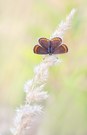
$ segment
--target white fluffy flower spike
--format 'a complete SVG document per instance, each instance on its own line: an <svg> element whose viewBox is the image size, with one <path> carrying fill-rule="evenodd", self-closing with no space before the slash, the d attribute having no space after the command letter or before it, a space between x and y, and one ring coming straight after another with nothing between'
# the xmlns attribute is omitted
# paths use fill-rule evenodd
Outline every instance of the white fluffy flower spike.
<svg viewBox="0 0 87 135"><path fill-rule="evenodd" d="M66 18L65 22L63 21L62 20L58 27L52 35L51 38L58 37L63 38L64 35L67 29L68 30L69 29L71 25L72 19L76 11L76 9L72 9L70 13Z"/></svg>
<svg viewBox="0 0 87 135"><path fill-rule="evenodd" d="M43 61L39 65L35 67L34 72L35 74L33 79L27 81L24 86L24 90L26 93L25 104L18 109L16 115L16 117L14 119L14 128L11 130L13 135L36 135L36 132L39 126L41 119L43 115L44 106L42 106L42 102L43 102L48 98L48 94L45 90L44 92L44 87L47 81L48 75L48 71L50 66L54 66L53 65L61 62L60 61L56 56L57 55L48 55L44 57ZM72 18L74 16L75 10L76 9L73 9L67 18L65 22L61 22L58 28L53 34L50 38L57 37L63 38L63 36L66 30L70 27Z"/></svg>

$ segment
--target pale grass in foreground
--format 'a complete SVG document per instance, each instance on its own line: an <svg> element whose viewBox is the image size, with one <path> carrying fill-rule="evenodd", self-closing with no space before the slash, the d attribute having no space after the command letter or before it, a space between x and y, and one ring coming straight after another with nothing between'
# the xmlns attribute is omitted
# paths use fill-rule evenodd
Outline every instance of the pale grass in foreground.
<svg viewBox="0 0 87 135"><path fill-rule="evenodd" d="M11 129L13 135L36 135L36 130L37 132L42 116L43 118L44 107L46 107L41 104L44 102L45 102L49 95L48 94L45 90L44 92L44 87L46 83L48 77L48 73L49 67L54 65L58 63L60 63L60 59L57 58L56 55L50 55L52 56L46 55L48 56L45 56L42 62L42 63L35 67L34 74L35 72L34 78L32 80L28 80L25 84L24 86L24 90L26 93L26 95L25 104L23 105L18 109L15 111L17 112L15 117L14 120L14 128ZM72 17L74 16L75 10L76 9L73 9L68 16L65 21L65 22L62 21L59 26L58 28L53 34L50 38L57 37L63 38L63 36L66 30L70 28Z"/></svg>

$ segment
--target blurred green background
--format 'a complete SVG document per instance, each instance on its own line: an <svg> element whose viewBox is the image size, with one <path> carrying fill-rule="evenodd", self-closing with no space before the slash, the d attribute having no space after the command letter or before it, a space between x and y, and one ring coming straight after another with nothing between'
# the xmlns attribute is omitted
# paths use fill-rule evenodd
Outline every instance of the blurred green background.
<svg viewBox="0 0 87 135"><path fill-rule="evenodd" d="M65 19L66 15L68 15L72 8L76 8L77 11L73 19L71 29L66 32L64 36L63 42L66 43L69 49L69 53L59 56L63 61L62 63L54 67L50 68L50 72L48 81L46 87L46 89L49 93L51 97L48 104L46 116L43 123L41 128L40 135L87 135L87 28L86 30L87 24L87 0L60 0L62 1L54 0L0 0L0 132L4 135L9 135L10 133L9 129L11 126L16 107L17 107L24 102L25 94L23 90L24 84L25 82L33 77L33 71L34 67L42 61L42 56L34 54L32 50L33 46L37 43L38 38L45 37L49 38L56 28L61 21Z"/></svg>

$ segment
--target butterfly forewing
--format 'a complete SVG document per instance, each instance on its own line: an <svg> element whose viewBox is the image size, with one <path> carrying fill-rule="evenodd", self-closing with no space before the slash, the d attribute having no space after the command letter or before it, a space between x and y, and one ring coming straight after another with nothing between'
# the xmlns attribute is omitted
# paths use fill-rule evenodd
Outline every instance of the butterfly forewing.
<svg viewBox="0 0 87 135"><path fill-rule="evenodd" d="M50 44L50 40L46 38L41 38L38 40L40 44L43 48L48 49L48 48Z"/></svg>
<svg viewBox="0 0 87 135"><path fill-rule="evenodd" d="M39 54L47 54L47 50L44 48L38 45L35 45L33 49L34 53Z"/></svg>
<svg viewBox="0 0 87 135"><path fill-rule="evenodd" d="M59 47L55 48L54 52L52 53L54 54L58 54L67 53L68 51L68 47L64 44L60 45Z"/></svg>
<svg viewBox="0 0 87 135"><path fill-rule="evenodd" d="M62 42L62 39L58 37L54 37L56 38L51 39L51 45L53 49L54 49L59 46Z"/></svg>

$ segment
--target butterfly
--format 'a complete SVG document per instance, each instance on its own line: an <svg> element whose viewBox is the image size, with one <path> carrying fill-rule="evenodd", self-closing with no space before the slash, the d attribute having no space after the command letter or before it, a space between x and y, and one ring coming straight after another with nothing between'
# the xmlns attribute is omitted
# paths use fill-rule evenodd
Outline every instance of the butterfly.
<svg viewBox="0 0 87 135"><path fill-rule="evenodd" d="M33 49L33 51L34 53L43 55L47 54L51 55L54 54L58 54L67 53L68 51L68 47L64 44L62 44L62 39L59 37L54 37L56 38L49 39L45 38L41 38L38 40L39 44L40 45L35 45Z"/></svg>

